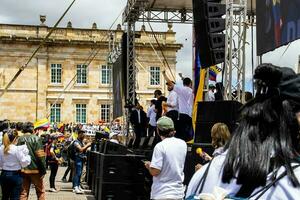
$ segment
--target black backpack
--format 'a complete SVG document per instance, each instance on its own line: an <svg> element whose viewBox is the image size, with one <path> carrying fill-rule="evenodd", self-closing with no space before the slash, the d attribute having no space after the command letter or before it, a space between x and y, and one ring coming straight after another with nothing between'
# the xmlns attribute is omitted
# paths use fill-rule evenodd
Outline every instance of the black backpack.
<svg viewBox="0 0 300 200"><path fill-rule="evenodd" d="M74 144L75 140L70 143L70 144L67 148L67 154L68 158L69 158L73 160L75 159L76 149L75 150L75 145Z"/></svg>

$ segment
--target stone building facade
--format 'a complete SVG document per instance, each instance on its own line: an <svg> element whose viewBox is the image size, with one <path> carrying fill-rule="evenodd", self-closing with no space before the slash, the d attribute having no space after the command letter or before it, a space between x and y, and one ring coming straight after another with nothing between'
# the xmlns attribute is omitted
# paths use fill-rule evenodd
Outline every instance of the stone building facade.
<svg viewBox="0 0 300 200"><path fill-rule="evenodd" d="M110 121L112 106L111 70L107 65L107 57L109 49L108 31L97 29L95 23L91 29L72 28L70 22L67 28L59 28L53 32L46 44L41 48L26 68L0 99L0 119L8 119L12 121L33 121L47 117L53 122L63 122L68 123L72 122L91 123L99 120ZM44 25L37 26L27 25L0 24L0 92L16 73L20 67L24 65L43 39L47 35L51 28ZM138 32L141 36L136 42L136 55L143 66L136 64L138 69L137 80L137 92L141 103L146 110L150 101L153 97L153 90L158 89L166 91L165 82L161 74L163 67L149 43L149 38L155 44L153 34L149 32ZM164 52L174 75L176 71L176 53L183 45L176 43L174 31L170 28L165 32L155 32L157 37L162 45ZM113 31L114 41L120 41L123 31L119 25L118 29ZM92 61L88 59L93 52L99 48L98 54ZM77 74L76 80L71 81L75 74ZM64 91L69 82L69 87ZM155 77L155 81L149 77ZM87 67L89 60L91 62Z"/></svg>

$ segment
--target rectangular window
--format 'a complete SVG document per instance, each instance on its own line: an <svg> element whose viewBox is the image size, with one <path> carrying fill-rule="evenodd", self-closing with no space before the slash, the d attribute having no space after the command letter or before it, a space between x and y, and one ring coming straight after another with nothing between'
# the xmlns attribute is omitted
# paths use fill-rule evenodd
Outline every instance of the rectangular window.
<svg viewBox="0 0 300 200"><path fill-rule="evenodd" d="M77 83L80 84L86 84L87 82L87 65L77 65Z"/></svg>
<svg viewBox="0 0 300 200"><path fill-rule="evenodd" d="M61 104L50 104L51 108L50 117L50 122L53 123L57 123L61 122Z"/></svg>
<svg viewBox="0 0 300 200"><path fill-rule="evenodd" d="M111 105L107 104L101 104L100 113L101 111L101 120L105 121L106 122L110 122L110 113Z"/></svg>
<svg viewBox="0 0 300 200"><path fill-rule="evenodd" d="M61 83L62 66L61 64L60 64L51 64L51 83Z"/></svg>
<svg viewBox="0 0 300 200"><path fill-rule="evenodd" d="M76 104L76 123L86 123L87 119L86 121L86 112L87 114L86 104Z"/></svg>
<svg viewBox="0 0 300 200"><path fill-rule="evenodd" d="M160 85L160 67L150 67L150 85Z"/></svg>
<svg viewBox="0 0 300 200"><path fill-rule="evenodd" d="M110 66L102 65L101 70L101 84L111 84L111 77L112 71Z"/></svg>

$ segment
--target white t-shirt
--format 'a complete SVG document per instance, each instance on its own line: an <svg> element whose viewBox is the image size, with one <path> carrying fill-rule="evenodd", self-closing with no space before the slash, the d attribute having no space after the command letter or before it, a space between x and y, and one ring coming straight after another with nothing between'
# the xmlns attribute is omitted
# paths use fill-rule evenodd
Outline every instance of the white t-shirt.
<svg viewBox="0 0 300 200"><path fill-rule="evenodd" d="M27 166L31 163L31 158L29 154L29 151L26 145L17 146L12 144L9 149L8 153L6 154L4 154L4 146L3 144L0 148L0 168L4 170L12 171L16 171L21 169Z"/></svg>
<svg viewBox="0 0 300 200"><path fill-rule="evenodd" d="M184 86L182 86L174 85L174 89L173 90L177 93L178 97L179 109L179 113L184 114L186 114L192 117L192 113L194 100L194 96L193 91L191 88Z"/></svg>
<svg viewBox="0 0 300 200"><path fill-rule="evenodd" d="M208 101L215 101L215 95L213 91L211 90L209 90L207 94L206 93L206 97L205 100Z"/></svg>
<svg viewBox="0 0 300 200"><path fill-rule="evenodd" d="M155 146L152 158L150 167L161 170L160 174L153 178L153 182L151 190L151 199L179 199L184 197L184 191L185 189L183 184L184 176L184 166L187 150L187 145L183 140L173 137L170 138L166 138Z"/></svg>
<svg viewBox="0 0 300 200"><path fill-rule="evenodd" d="M221 187L227 191L229 195L234 196L240 189L241 185L236 184L236 179L233 179L230 184L223 183L221 179L222 179L223 164L225 160L226 154L228 152L225 152L214 158L208 172L207 178L204 185L202 193L212 193L215 186ZM265 200L270 200L268 199L277 200L281 200L285 199L294 200L300 199L300 188L294 188L291 183L288 177L285 176L277 182L275 187L269 188L260 199ZM187 197L194 194L197 189L198 184L206 169L208 165L208 163L195 173L189 184L186 196ZM300 167L296 169L293 171L300 182ZM278 172L278 176L283 173L284 173L285 169L281 167ZM268 174L268 180L271 180L272 174ZM254 190L252 194L253 194L262 188L258 188ZM255 199L256 195L255 197L249 199Z"/></svg>
<svg viewBox="0 0 300 200"><path fill-rule="evenodd" d="M173 106L171 107L168 106L167 110L168 112L174 110L178 111L178 97L177 93L173 90L172 91L171 90L167 99L167 104Z"/></svg>
<svg viewBox="0 0 300 200"><path fill-rule="evenodd" d="M149 123L150 125L155 127L156 125L156 118L155 105L153 105L150 107L149 108L147 112L147 116L149 119Z"/></svg>

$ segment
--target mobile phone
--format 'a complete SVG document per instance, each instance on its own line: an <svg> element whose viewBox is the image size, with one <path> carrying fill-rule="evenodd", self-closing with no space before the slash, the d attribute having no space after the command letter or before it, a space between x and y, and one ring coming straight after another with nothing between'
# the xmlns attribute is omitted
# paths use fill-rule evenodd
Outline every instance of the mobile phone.
<svg viewBox="0 0 300 200"><path fill-rule="evenodd" d="M144 159L140 160L144 163L145 163L149 160Z"/></svg>

